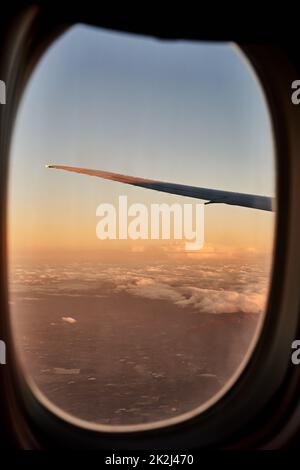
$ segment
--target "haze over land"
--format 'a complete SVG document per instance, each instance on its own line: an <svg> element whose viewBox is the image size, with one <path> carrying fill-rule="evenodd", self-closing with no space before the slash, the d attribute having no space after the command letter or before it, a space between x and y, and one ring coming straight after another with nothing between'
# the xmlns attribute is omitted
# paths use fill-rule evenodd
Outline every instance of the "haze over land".
<svg viewBox="0 0 300 470"><path fill-rule="evenodd" d="M104 424L133 424L146 423L179 415L196 407L213 397L236 371L243 359L259 325L266 298L268 271L263 262L248 259L242 263L213 261L188 264L134 264L126 265L83 262L65 264L17 265L12 273L11 305L18 349L26 370L49 400L66 411L80 418Z"/></svg>

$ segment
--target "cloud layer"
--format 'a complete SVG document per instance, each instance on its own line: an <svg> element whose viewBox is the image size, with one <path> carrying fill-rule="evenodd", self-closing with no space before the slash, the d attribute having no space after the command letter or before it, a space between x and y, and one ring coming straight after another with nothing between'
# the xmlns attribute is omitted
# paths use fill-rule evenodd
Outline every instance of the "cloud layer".
<svg viewBox="0 0 300 470"><path fill-rule="evenodd" d="M114 264L88 263L80 264L76 263L60 266L45 265L28 269L22 266L17 266L11 276L11 301L15 293L22 296L24 301L30 297L38 298L45 295L81 297L87 296L106 297L122 293L143 298L171 302L182 309L214 314L242 312L260 313L264 311L267 299L269 275L268 270L263 264L258 262L244 263L235 262L230 264L204 262L200 263L182 264L118 265Z"/></svg>

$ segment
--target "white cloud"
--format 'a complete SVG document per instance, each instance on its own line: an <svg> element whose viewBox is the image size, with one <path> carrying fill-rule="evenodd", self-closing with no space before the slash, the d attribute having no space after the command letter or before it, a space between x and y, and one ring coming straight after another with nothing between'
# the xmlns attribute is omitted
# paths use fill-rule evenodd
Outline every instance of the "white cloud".
<svg viewBox="0 0 300 470"><path fill-rule="evenodd" d="M62 319L63 321L68 323L73 324L77 322L77 320L71 317L62 317Z"/></svg>
<svg viewBox="0 0 300 470"><path fill-rule="evenodd" d="M250 312L255 313L259 313L263 311L266 299L266 295L253 292L247 294L229 290L224 290L204 289L193 287L189 287L184 290L191 295L187 298L176 302L180 306L185 307L189 305L203 313L213 313L217 314L224 313Z"/></svg>

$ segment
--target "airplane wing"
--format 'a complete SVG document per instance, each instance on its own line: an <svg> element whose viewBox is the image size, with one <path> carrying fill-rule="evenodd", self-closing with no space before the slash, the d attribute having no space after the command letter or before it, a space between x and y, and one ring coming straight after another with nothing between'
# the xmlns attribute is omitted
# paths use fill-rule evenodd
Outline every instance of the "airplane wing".
<svg viewBox="0 0 300 470"><path fill-rule="evenodd" d="M221 203L257 209L267 211L274 211L274 198L266 196L257 195L210 189L174 183L165 182L137 177L130 176L104 171L65 166L55 165L46 165L47 168L51 168L61 170L94 176L135 186L178 195L195 198L207 201L206 204Z"/></svg>

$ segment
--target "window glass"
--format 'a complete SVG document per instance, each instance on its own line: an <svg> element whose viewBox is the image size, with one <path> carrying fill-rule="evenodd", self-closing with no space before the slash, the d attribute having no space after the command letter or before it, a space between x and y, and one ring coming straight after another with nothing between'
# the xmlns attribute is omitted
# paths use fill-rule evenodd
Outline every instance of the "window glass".
<svg viewBox="0 0 300 470"><path fill-rule="evenodd" d="M115 426L132 425L146 426L184 418L214 403L238 377L253 350L261 329L266 308L271 270L275 212L221 203L202 205L204 200L45 167L50 164L98 170L195 187L274 197L274 154L270 118L261 88L248 62L236 46L226 43L207 43L187 41L164 41L77 25L69 30L51 46L38 65L25 92L16 121L11 157L8 210L9 286L11 319L16 348L25 376L42 399L68 415L94 424ZM161 213L157 222L162 224L151 231L151 210L159 204L170 210L170 226L164 228Z"/></svg>

